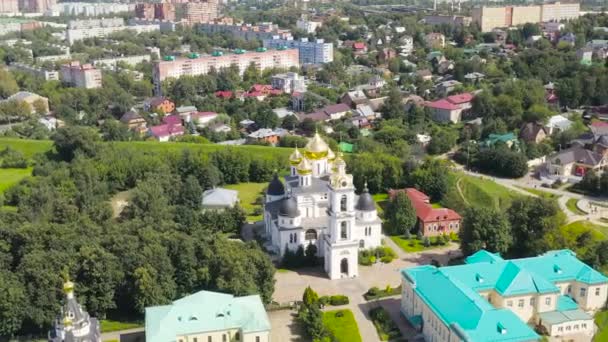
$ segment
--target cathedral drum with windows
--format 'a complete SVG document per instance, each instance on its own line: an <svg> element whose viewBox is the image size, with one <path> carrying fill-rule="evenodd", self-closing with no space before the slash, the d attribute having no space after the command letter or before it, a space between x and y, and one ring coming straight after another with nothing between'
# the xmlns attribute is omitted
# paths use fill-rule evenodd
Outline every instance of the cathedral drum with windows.
<svg viewBox="0 0 608 342"><path fill-rule="evenodd" d="M266 248L282 256L287 249L295 251L301 246L305 249L310 244L316 245L319 257L324 257L324 268L331 280L346 277L356 277L358 273L358 250L381 246L381 222L378 217L375 204L366 186L358 197L355 193L352 175L346 173L346 164L341 155L336 155L319 135L315 134L302 152L296 148L289 158L291 167L289 176L285 177L284 184L276 175L268 186L264 208L265 233L268 240Z"/></svg>

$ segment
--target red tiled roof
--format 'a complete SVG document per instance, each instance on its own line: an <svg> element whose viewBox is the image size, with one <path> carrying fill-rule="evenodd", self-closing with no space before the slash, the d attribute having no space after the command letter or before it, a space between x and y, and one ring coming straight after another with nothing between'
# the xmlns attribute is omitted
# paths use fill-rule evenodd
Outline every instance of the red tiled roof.
<svg viewBox="0 0 608 342"><path fill-rule="evenodd" d="M470 102L473 100L474 96L472 93L460 93L462 94L451 95L453 96L448 96L446 99L450 102L454 104L461 104L465 103Z"/></svg>
<svg viewBox="0 0 608 342"><path fill-rule="evenodd" d="M215 116L219 115L215 112L199 112L193 115L194 116L199 118L202 117L208 117Z"/></svg>
<svg viewBox="0 0 608 342"><path fill-rule="evenodd" d="M354 48L357 49L365 49L366 46L365 43L361 42L355 42L353 45Z"/></svg>
<svg viewBox="0 0 608 342"><path fill-rule="evenodd" d="M442 99L435 101L431 102L427 102L426 105L427 107L446 110L456 110L460 109L460 107L452 103L446 99Z"/></svg>
<svg viewBox="0 0 608 342"><path fill-rule="evenodd" d="M233 92L231 91L216 91L215 94L216 97L223 98L231 98L233 96Z"/></svg>
<svg viewBox="0 0 608 342"><path fill-rule="evenodd" d="M181 117L178 115L170 115L163 117L162 121L164 124L171 125L181 125Z"/></svg>
<svg viewBox="0 0 608 342"><path fill-rule="evenodd" d="M591 126L594 127L608 127L608 123L607 122L599 121L595 121L591 123Z"/></svg>
<svg viewBox="0 0 608 342"><path fill-rule="evenodd" d="M184 134L184 127L180 125L176 125L164 124L162 125L154 126L150 128L150 131L153 136L158 137L163 137L176 135L180 135Z"/></svg>
<svg viewBox="0 0 608 342"><path fill-rule="evenodd" d="M405 189L389 190L389 195L392 199L398 192L405 192L410 200L416 212L417 217L424 223L448 220L460 220L461 216L453 210L446 208L433 208L429 201L429 197L425 194L414 188L407 188Z"/></svg>

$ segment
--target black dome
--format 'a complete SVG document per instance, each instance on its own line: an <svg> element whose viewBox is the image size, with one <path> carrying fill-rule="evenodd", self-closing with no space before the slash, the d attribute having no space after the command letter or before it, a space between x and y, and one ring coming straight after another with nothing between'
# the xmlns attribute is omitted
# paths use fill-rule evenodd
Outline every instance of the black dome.
<svg viewBox="0 0 608 342"><path fill-rule="evenodd" d="M369 193L367 187L368 186L365 186L362 193L361 194L358 199L357 203L355 207L357 210L364 211L371 211L376 210L375 203L372 197Z"/></svg>
<svg viewBox="0 0 608 342"><path fill-rule="evenodd" d="M285 194L285 189L283 184L279 179L276 173L269 184L269 185L267 189L267 194L273 196L281 196Z"/></svg>
<svg viewBox="0 0 608 342"><path fill-rule="evenodd" d="M279 214L280 216L284 216L292 218L299 216L299 211L297 207L297 203L293 197L289 197L282 200L280 204L279 210Z"/></svg>

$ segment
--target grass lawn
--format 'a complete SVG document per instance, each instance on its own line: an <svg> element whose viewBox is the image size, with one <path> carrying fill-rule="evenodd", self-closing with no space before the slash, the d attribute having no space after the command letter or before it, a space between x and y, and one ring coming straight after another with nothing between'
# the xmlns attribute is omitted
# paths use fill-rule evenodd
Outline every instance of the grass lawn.
<svg viewBox="0 0 608 342"><path fill-rule="evenodd" d="M262 208L262 204L256 204L255 201L259 196L263 195L262 191L267 187L268 183L242 183L238 184L225 185L225 188L239 191L240 204L246 212L248 221L257 221L262 220L263 215L254 215L255 208Z"/></svg>
<svg viewBox="0 0 608 342"><path fill-rule="evenodd" d="M560 228L562 231L564 236L567 238L576 240L577 237L584 232L591 231L592 237L597 241L604 240L608 238L608 226L598 225L588 221L581 220L579 221L572 222Z"/></svg>
<svg viewBox="0 0 608 342"><path fill-rule="evenodd" d="M53 145L52 141L48 140L30 140L11 138L0 138L0 149L3 149L7 147L11 147L13 149L22 153L26 158L30 158L34 155L40 153L44 153L52 149Z"/></svg>
<svg viewBox="0 0 608 342"><path fill-rule="evenodd" d="M595 316L595 322L598 326L598 330L594 338L594 341L598 342L603 341L608 341L608 310L598 312Z"/></svg>
<svg viewBox="0 0 608 342"><path fill-rule="evenodd" d="M7 189L16 184L23 179L31 175L32 171L32 167L23 169L12 168L4 169L0 169L0 193L4 192Z"/></svg>
<svg viewBox="0 0 608 342"><path fill-rule="evenodd" d="M509 207L513 199L517 198L519 195L515 192L499 184L488 178L481 178L460 174L459 173L461 191L466 201L471 206L488 207L492 207L496 209L505 210Z"/></svg>
<svg viewBox="0 0 608 342"><path fill-rule="evenodd" d="M347 310L341 310L327 311L323 313L323 322L327 329L333 333L338 342L360 342L362 341L356 321L355 322L354 316L351 310L345 309Z"/></svg>
<svg viewBox="0 0 608 342"><path fill-rule="evenodd" d="M560 196L542 190L524 187L522 186L515 186L525 191L535 195L542 198L551 199L555 199Z"/></svg>
<svg viewBox="0 0 608 342"><path fill-rule="evenodd" d="M579 209L577 206L578 199L574 198L569 198L566 203L566 207L572 212L578 215L586 215L587 213Z"/></svg>
<svg viewBox="0 0 608 342"><path fill-rule="evenodd" d="M431 249L443 247L448 245L440 246L442 245L432 245L429 247L425 247L422 240L418 240L414 235L410 240L406 239L402 236L390 236L390 239L394 241L402 250L409 253L418 252L425 250L429 250Z"/></svg>
<svg viewBox="0 0 608 342"><path fill-rule="evenodd" d="M143 327L143 323L131 322L124 322L109 320L101 320L100 325L101 332L104 333L117 331L136 328Z"/></svg>
<svg viewBox="0 0 608 342"><path fill-rule="evenodd" d="M379 193L372 195L372 196L375 202L377 210L379 214L382 213L388 202L388 194L386 193Z"/></svg>

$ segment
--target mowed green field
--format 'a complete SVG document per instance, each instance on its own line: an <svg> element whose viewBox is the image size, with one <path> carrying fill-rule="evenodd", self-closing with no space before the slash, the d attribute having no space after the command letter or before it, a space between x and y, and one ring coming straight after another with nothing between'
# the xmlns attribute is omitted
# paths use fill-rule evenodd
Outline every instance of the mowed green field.
<svg viewBox="0 0 608 342"><path fill-rule="evenodd" d="M464 197L470 206L491 207L504 211L508 208L513 200L519 196L517 193L499 184L488 178L481 178L460 174L458 176L459 180L457 181Z"/></svg>
<svg viewBox="0 0 608 342"><path fill-rule="evenodd" d="M237 190L239 193L240 204L247 214L247 220L253 222L257 221L262 220L262 215L254 215L254 210L257 208L262 208L262 203L256 204L256 199L260 196L264 195L262 191L267 187L268 183L255 183L246 183L234 184L226 185L225 188L233 190Z"/></svg>
<svg viewBox="0 0 608 342"><path fill-rule="evenodd" d="M7 147L11 148L22 153L26 158L30 158L38 153L45 153L53 148L53 142L48 140L29 140L10 138L0 138L0 149L4 149Z"/></svg>
<svg viewBox="0 0 608 342"><path fill-rule="evenodd" d="M23 179L29 176L31 176L32 172L32 168L18 169L11 168L7 169L0 169L0 193L4 192L7 189L16 184Z"/></svg>

